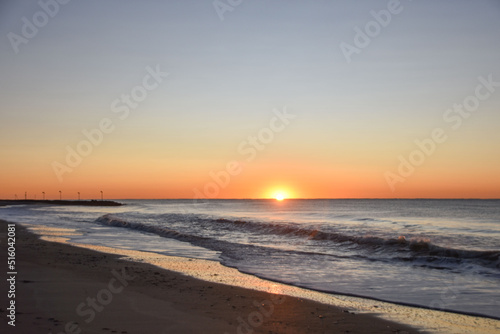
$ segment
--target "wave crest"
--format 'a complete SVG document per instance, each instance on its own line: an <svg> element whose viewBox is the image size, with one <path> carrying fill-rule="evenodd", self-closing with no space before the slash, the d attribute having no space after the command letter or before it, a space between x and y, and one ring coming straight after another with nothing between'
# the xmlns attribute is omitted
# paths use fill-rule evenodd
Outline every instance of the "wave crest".
<svg viewBox="0 0 500 334"><path fill-rule="evenodd" d="M424 262L426 267L430 263L439 264L436 268L441 268L443 264L458 264L466 261L486 267L500 269L500 251L481 251L457 249L444 247L433 244L429 238L412 238L408 240L402 235L392 238L385 238L377 236L367 235L354 236L338 232L324 231L317 229L304 227L294 223L268 223L242 220L238 219L234 220L222 218L217 219L195 216L190 216L190 221L197 221L206 224L223 224L232 229L242 229L261 234L272 234L286 237L301 238L321 242L325 245L329 243L340 248L353 246L372 255L382 254L385 259L401 260L405 261ZM129 222L108 214L97 219L96 222L104 225L129 228L183 241L197 243L203 240L205 244L222 244L219 240L182 233L163 226ZM181 217L168 217L177 220L187 218L181 214Z"/></svg>

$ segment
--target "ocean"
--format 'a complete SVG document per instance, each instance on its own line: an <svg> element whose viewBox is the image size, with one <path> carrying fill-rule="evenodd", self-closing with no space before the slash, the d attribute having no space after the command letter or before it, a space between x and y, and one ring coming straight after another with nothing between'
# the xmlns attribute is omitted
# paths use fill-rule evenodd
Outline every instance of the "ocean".
<svg viewBox="0 0 500 334"><path fill-rule="evenodd" d="M448 200L406 199L388 200L356 199L308 200L288 199L283 201L269 200L210 200L196 203L191 200L117 200L127 205L116 207L55 206L49 205L20 205L0 207L0 219L22 223L72 229L78 232L67 235L71 242L90 244L217 261L225 265L262 278L324 292L369 298L402 304L484 316L500 319L500 200Z"/></svg>

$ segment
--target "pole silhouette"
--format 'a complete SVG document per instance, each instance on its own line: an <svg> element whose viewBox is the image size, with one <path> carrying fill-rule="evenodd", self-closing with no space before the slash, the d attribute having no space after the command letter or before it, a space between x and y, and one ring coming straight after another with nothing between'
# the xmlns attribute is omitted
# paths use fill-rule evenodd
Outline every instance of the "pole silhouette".
<svg viewBox="0 0 500 334"><path fill-rule="evenodd" d="M42 192L43 198L44 201L45 199L45 192Z"/></svg>
<svg viewBox="0 0 500 334"><path fill-rule="evenodd" d="M103 191L100 191L101 195L101 201L103 201Z"/></svg>
<svg viewBox="0 0 500 334"><path fill-rule="evenodd" d="M59 191L60 196L60 200L62 200L62 191Z"/></svg>

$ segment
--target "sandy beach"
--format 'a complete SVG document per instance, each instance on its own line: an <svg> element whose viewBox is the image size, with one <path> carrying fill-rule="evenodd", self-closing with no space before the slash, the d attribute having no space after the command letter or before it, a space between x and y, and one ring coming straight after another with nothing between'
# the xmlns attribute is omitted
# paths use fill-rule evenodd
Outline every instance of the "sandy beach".
<svg viewBox="0 0 500 334"><path fill-rule="evenodd" d="M16 223L16 269L15 302L16 308L15 327L8 325L7 310L7 292L9 287L5 278L1 280L2 304L0 311L2 315L1 333L211 333L416 333L420 331L410 327L387 321L371 315L353 313L343 309L299 298L263 292L200 280L144 263L132 262L119 257L69 245L41 240ZM6 263L7 251L6 246L7 222L1 222L1 262Z"/></svg>

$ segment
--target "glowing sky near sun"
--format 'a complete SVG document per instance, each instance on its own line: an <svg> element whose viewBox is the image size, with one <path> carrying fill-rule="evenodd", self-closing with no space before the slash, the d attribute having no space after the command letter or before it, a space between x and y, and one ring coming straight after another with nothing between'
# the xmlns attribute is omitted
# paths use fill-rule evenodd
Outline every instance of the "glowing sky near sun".
<svg viewBox="0 0 500 334"><path fill-rule="evenodd" d="M4 1L0 7L0 83L0 198L43 197L58 198L61 190L65 198L99 198L101 189L108 198L276 198L280 192L285 198L448 197L500 198L500 66L500 4L496 1L400 1L396 8L393 1L246 1L223 13L209 1L177 1L153 2L94 0L64 4L44 23L39 2ZM23 38L13 47L13 34ZM31 30L26 21L39 26Z"/></svg>

